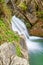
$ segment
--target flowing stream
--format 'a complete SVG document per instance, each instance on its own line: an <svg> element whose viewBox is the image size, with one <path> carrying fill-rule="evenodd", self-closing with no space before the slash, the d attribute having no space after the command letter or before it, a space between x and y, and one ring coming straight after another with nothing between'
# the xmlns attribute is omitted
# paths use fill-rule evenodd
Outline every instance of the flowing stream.
<svg viewBox="0 0 43 65"><path fill-rule="evenodd" d="M25 41L30 55L30 65L43 65L43 38L32 36L30 36L25 25L22 20L21 20L15 16L13 16L11 23L12 23L12 27L13 31L17 31L19 35L23 35L25 37Z"/></svg>

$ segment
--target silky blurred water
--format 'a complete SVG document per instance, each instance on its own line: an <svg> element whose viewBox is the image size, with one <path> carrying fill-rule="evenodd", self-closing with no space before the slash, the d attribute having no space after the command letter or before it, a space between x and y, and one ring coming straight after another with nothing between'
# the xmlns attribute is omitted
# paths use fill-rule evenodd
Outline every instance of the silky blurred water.
<svg viewBox="0 0 43 65"><path fill-rule="evenodd" d="M26 44L27 46L27 48L29 52L30 57L29 55L30 59L30 65L43 65L43 38L32 36L30 36L24 23L22 22L24 21L22 21L15 16L13 16L11 23L12 21L12 27L13 31L17 31L19 35L24 35Z"/></svg>

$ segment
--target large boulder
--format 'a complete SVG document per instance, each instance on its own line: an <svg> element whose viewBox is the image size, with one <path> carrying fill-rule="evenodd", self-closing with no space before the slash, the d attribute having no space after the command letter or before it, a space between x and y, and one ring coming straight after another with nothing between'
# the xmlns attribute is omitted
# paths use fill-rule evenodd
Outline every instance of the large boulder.
<svg viewBox="0 0 43 65"><path fill-rule="evenodd" d="M5 43L1 45L0 48L0 65L29 65L28 60L24 58L20 57L19 58L16 54L15 44L7 43Z"/></svg>
<svg viewBox="0 0 43 65"><path fill-rule="evenodd" d="M26 59L21 58L17 56L15 56L12 61L11 65L29 65Z"/></svg>

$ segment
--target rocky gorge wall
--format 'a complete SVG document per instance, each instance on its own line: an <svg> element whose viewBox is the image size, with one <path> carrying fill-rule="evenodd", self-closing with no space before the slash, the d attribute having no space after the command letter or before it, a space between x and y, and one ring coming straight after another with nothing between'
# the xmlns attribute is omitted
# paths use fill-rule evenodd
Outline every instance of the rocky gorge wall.
<svg viewBox="0 0 43 65"><path fill-rule="evenodd" d="M28 30L30 35L33 35L33 36L40 36L40 37L43 37L43 1L42 0L39 1L39 0L21 0L19 1L19 0L16 1L14 0L12 1L12 5L13 5L14 11L13 14L15 14L17 17L20 18L21 20L25 20L25 24L26 24ZM37 31L35 34L34 31ZM42 30L40 31L40 30ZM9 4L9 3L8 3ZM41 22L42 22L42 23ZM41 23L41 24L40 23Z"/></svg>

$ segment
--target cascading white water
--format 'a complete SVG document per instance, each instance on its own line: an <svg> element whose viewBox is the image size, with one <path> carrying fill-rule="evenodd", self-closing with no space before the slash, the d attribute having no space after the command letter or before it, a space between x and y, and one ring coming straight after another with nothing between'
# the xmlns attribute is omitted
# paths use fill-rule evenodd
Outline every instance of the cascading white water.
<svg viewBox="0 0 43 65"><path fill-rule="evenodd" d="M22 21L18 18L15 16L13 16L11 23L12 23L12 27L13 31L17 31L19 35L24 35L26 44L29 51L30 49L33 53L33 51L37 51L42 49L43 51L43 48L38 44L35 43L37 42L32 42L32 40L41 39L43 38L33 36L29 36L27 29L24 23L22 22L24 21Z"/></svg>

